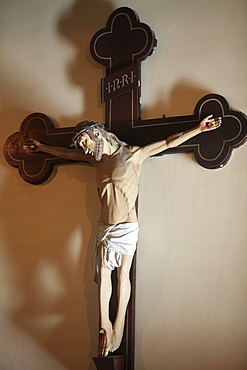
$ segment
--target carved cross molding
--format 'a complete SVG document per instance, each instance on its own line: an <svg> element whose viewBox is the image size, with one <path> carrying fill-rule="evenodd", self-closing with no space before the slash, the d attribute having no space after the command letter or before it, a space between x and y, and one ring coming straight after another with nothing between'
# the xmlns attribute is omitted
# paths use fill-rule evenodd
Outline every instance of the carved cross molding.
<svg viewBox="0 0 247 370"><path fill-rule="evenodd" d="M204 135L199 135L177 148L167 151L165 154L193 152L196 161L205 168L212 169L223 167L229 160L233 149L243 144L246 140L247 126L246 116L242 113L231 109L223 96L212 94L202 97L195 107L194 112L191 116L165 117L146 120L141 120L141 108L140 104L141 90L141 70L140 63L152 53L157 44L154 33L146 24L140 22L137 14L129 8L124 7L118 9L112 13L107 22L106 27L100 30L93 36L90 46L92 57L98 62L106 66L106 77L101 81L102 87L102 101L105 105L105 125L120 138L130 144L143 145L165 138L171 134L193 128L206 116L212 113L216 117L221 115L223 119L221 128ZM24 119L19 130L9 137L4 146L4 154L8 163L17 168L22 178L26 181L33 184L39 184L47 181L53 172L54 165L67 163L65 161L46 154L27 154L22 147L24 141L31 137L36 138L49 145L69 146L73 132L73 127L59 128L53 119L42 113L33 113Z"/></svg>

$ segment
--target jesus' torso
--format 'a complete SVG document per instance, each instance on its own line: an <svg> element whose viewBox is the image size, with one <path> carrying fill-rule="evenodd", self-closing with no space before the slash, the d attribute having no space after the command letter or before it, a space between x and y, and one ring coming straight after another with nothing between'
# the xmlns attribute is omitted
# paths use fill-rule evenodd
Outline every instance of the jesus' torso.
<svg viewBox="0 0 247 370"><path fill-rule="evenodd" d="M101 224L115 224L127 222L136 222L137 220L136 209L135 204L138 193L138 184L142 161L141 154L141 150L139 147L121 146L111 156L103 155L100 161L96 163L97 185L102 208L100 220Z"/></svg>

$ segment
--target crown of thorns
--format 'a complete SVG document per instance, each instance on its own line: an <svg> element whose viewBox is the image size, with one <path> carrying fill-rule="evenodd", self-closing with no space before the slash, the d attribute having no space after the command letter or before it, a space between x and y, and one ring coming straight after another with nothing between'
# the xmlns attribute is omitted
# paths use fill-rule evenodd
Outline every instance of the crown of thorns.
<svg viewBox="0 0 247 370"><path fill-rule="evenodd" d="M72 147L76 147L78 146L77 143L78 138L84 133L91 133L94 128L103 129L105 128L104 124L96 122L86 121L82 121L76 125L74 132L75 132L70 146Z"/></svg>

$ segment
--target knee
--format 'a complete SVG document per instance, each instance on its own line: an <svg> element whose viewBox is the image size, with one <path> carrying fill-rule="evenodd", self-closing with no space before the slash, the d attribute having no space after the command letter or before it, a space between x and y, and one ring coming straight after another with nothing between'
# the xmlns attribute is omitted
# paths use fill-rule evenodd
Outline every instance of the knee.
<svg viewBox="0 0 247 370"><path fill-rule="evenodd" d="M121 269L121 267L118 271L118 280L120 283L129 282L129 271L124 269Z"/></svg>
<svg viewBox="0 0 247 370"><path fill-rule="evenodd" d="M111 270L107 267L103 265L100 268L100 276L101 280L108 279L110 278L111 274Z"/></svg>

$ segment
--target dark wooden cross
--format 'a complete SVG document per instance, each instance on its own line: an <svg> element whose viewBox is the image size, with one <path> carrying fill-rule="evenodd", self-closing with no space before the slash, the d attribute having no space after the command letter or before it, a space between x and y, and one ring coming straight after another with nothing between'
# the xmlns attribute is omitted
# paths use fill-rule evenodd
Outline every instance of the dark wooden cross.
<svg viewBox="0 0 247 370"><path fill-rule="evenodd" d="M92 57L99 63L106 66L106 77L101 80L102 102L105 106L105 120L106 128L113 132L122 140L134 145L143 145L163 139L172 134L190 129L197 126L201 120L210 114L222 117L222 126L218 129L210 132L205 135L199 135L176 148L159 154L182 153L193 152L196 162L207 169L216 169L222 167L228 162L233 149L243 144L246 140L247 128L247 118L243 113L232 110L222 95L210 94L202 97L196 105L192 115L173 117L167 117L145 120L141 120L141 61L151 55L157 45L157 41L154 33L148 26L140 21L138 16L131 8L123 7L114 11L110 16L105 27L97 32L91 40L90 49ZM33 113L24 119L19 131L11 135L7 140L4 147L4 154L7 161L10 165L17 167L21 177L26 181L32 184L41 184L48 180L53 172L55 165L71 162L60 159L44 153L26 153L23 149L23 143L30 138L37 138L48 145L59 146L69 146L73 133L73 127L59 128L53 119L42 113ZM129 306L124 337L122 345L112 358L95 359L96 366L100 369L134 369L135 285L135 261L131 270L132 287L132 296Z"/></svg>

